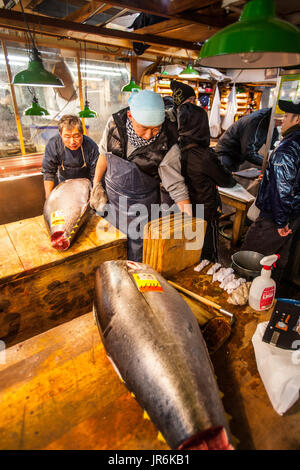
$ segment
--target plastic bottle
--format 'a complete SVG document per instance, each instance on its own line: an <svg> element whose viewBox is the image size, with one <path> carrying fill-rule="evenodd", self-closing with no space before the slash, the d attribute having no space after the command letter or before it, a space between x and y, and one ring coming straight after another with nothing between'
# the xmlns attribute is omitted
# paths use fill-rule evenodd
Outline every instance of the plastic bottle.
<svg viewBox="0 0 300 470"><path fill-rule="evenodd" d="M264 257L259 263L264 266L261 271L261 275L254 279L250 288L249 295L249 304L255 311L260 311L268 309L272 306L275 295L276 287L276 283L271 277L271 273L272 265L276 267L275 263L280 256L281 255L275 254Z"/></svg>

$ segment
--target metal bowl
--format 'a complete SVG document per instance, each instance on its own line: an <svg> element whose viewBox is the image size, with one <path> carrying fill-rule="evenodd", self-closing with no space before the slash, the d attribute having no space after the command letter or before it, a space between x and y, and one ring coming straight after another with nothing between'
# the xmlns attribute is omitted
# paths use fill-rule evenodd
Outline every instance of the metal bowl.
<svg viewBox="0 0 300 470"><path fill-rule="evenodd" d="M260 262L264 255L260 253L252 251L240 251L233 254L231 258L232 260L232 267L236 272L240 276L246 278L247 280L251 280L256 277L260 275L262 267Z"/></svg>

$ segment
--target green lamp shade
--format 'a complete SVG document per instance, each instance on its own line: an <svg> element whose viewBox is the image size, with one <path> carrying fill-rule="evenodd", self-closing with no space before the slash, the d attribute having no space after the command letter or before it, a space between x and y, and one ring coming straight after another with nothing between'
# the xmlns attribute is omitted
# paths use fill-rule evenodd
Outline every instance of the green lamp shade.
<svg viewBox="0 0 300 470"><path fill-rule="evenodd" d="M238 22L228 26L214 35L204 43L199 56L200 64L204 66L219 68L226 68L251 69L281 67L297 65L300 63L300 32L297 27L287 22L275 17L275 0L251 0L245 6Z"/></svg>
<svg viewBox="0 0 300 470"><path fill-rule="evenodd" d="M29 63L28 68L16 74L13 80L13 85L29 86L60 87L64 87L63 82L57 77L45 69L41 60L31 60Z"/></svg>
<svg viewBox="0 0 300 470"><path fill-rule="evenodd" d="M135 83L135 80L131 78L130 82L126 85L123 87L121 91L124 92L130 92L128 93L132 92L133 89L141 89L141 87Z"/></svg>
<svg viewBox="0 0 300 470"><path fill-rule="evenodd" d="M84 118L94 118L98 117L97 113L89 108L89 104L86 100L85 104L84 109L78 113L79 117Z"/></svg>
<svg viewBox="0 0 300 470"><path fill-rule="evenodd" d="M162 73L162 75L169 75L167 71L165 69Z"/></svg>
<svg viewBox="0 0 300 470"><path fill-rule="evenodd" d="M199 74L196 70L192 68L191 64L190 64L181 72L180 72L179 76L182 77L187 77L187 78L191 77L195 77L199 76Z"/></svg>
<svg viewBox="0 0 300 470"><path fill-rule="evenodd" d="M40 106L37 99L35 98L34 97L32 104L32 106L24 111L24 115L31 116L40 116L49 115L49 112L44 108L40 107Z"/></svg>

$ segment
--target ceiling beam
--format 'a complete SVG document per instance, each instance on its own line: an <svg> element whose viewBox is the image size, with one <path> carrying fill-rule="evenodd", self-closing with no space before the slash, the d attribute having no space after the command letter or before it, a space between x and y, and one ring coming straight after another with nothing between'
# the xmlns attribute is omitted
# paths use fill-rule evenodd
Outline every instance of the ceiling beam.
<svg viewBox="0 0 300 470"><path fill-rule="evenodd" d="M197 12L183 12L176 14L170 13L167 3L165 6L161 1L160 3L154 0L110 0L110 5L125 8L129 8L130 10L134 10L138 12L142 12L173 19L171 18L183 19L193 24L203 24L220 28L224 27L235 22L238 18L237 14L232 14L225 16L225 9L224 12L224 16L210 14L210 15ZM200 2L200 9L201 7L200 0L199 0L197 10Z"/></svg>
<svg viewBox="0 0 300 470"><path fill-rule="evenodd" d="M166 32L170 32L174 30L175 29L181 28L187 26L187 22L183 20L171 19L166 19L168 20L164 21L140 28L136 30L136 33L141 34L152 34L159 35Z"/></svg>
<svg viewBox="0 0 300 470"><path fill-rule="evenodd" d="M122 57L128 56L128 50L132 50L132 43L129 41L115 39L113 46L110 38L100 38L100 43L98 38L98 42L89 40L85 40L87 47L87 58L94 59L100 56L104 60L108 59L111 56L117 57L124 56ZM67 38L57 37L57 35L43 32L43 35L37 34L34 36L39 48L41 46L57 48L63 52L64 50L73 51L81 51L81 40ZM155 61L158 55L168 58L172 57L181 60L186 60L186 50L169 48L164 50L156 46L150 46L145 52L142 57L143 60ZM0 38L8 41L21 43L24 45L27 41L25 36L16 35L19 31L12 27L11 30L5 29L6 33L0 31ZM191 58L196 59L198 54L192 50L190 53ZM25 33L22 29L21 33Z"/></svg>
<svg viewBox="0 0 300 470"><path fill-rule="evenodd" d="M116 19L124 15L127 11L131 11L127 9L123 9L110 18L102 22L97 24L96 26L99 27L99 26L103 26L112 22Z"/></svg>
<svg viewBox="0 0 300 470"><path fill-rule="evenodd" d="M157 45L161 46L192 50L199 50L199 45L191 42L182 40L147 34L145 35L140 35L136 33L109 28L95 26L91 25L72 22L56 18L52 18L38 15L26 14L27 23L37 25L39 33L45 30L45 32L56 30L57 35L70 36L74 33L77 33L87 35L91 35L95 37L102 36L110 38L123 39L131 41ZM5 27L8 25L13 26L17 26L26 30L26 27L24 23L23 15L19 12L4 9L0 9L0 26Z"/></svg>
<svg viewBox="0 0 300 470"><path fill-rule="evenodd" d="M24 9L25 10L29 8L31 9L35 8L38 4L42 2L42 0L22 0L22 4ZM21 4L20 6L20 1L17 1L16 5L11 9L18 11L22 11Z"/></svg>
<svg viewBox="0 0 300 470"><path fill-rule="evenodd" d="M169 14L177 14L187 10L199 10L202 8L208 7L214 4L219 3L220 3L220 0L171 0L169 6L167 10Z"/></svg>
<svg viewBox="0 0 300 470"><path fill-rule="evenodd" d="M80 8L76 10L72 13L64 17L63 19L69 21L80 22L78 23L83 22L95 15L111 8L111 5L103 2L104 1L92 0L87 4Z"/></svg>
<svg viewBox="0 0 300 470"><path fill-rule="evenodd" d="M200 43L205 41L207 39L208 35L212 35L219 30L212 28L208 31L207 26L203 25L193 25L187 24L181 20L167 20L156 24L147 26L143 28L134 31L139 34L152 34L159 35L165 37L171 37L176 38L189 37L191 41L195 41Z"/></svg>

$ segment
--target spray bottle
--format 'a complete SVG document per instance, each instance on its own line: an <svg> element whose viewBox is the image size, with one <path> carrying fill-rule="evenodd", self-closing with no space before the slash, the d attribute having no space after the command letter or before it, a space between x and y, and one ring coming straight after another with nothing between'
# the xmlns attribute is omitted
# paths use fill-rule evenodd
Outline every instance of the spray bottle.
<svg viewBox="0 0 300 470"><path fill-rule="evenodd" d="M280 255L276 254L264 257L259 263L264 266L261 271L261 275L254 279L250 288L249 295L249 305L255 310L260 311L268 309L272 306L275 295L276 285L275 281L271 278L271 274L272 264L275 269L276 265L275 262L279 259Z"/></svg>

